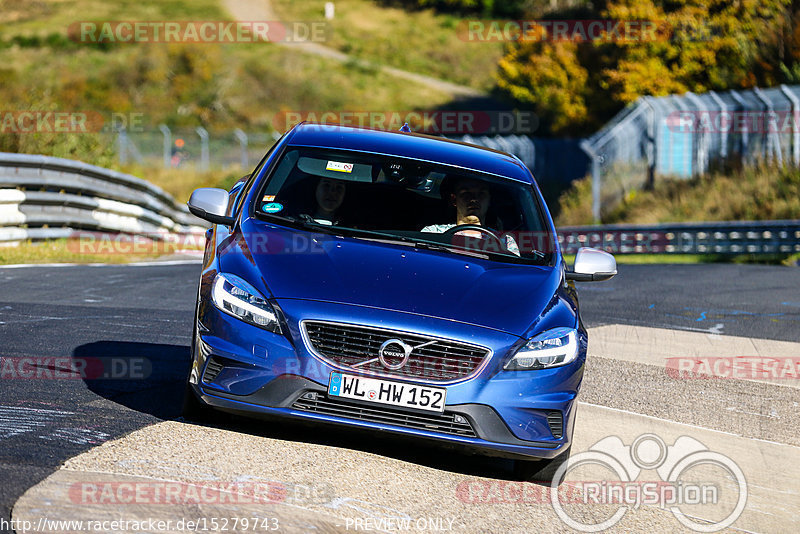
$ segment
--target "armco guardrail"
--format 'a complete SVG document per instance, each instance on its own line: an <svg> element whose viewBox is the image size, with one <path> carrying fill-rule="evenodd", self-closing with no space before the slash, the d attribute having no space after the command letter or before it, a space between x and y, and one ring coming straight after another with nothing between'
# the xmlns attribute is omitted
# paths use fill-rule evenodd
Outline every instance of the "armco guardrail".
<svg viewBox="0 0 800 534"><path fill-rule="evenodd" d="M788 254L800 252L800 220L780 220L776 221L697 223L675 223L652 225L608 225L558 228L558 239L564 253L573 255L581 247L594 247L618 254L639 254L643 253L666 254Z"/></svg>
<svg viewBox="0 0 800 534"><path fill-rule="evenodd" d="M179 204L163 190L137 177L81 162L54 157L0 152L0 242L68 237L71 230L86 230L150 235L194 233L203 231L208 225L200 219L190 214L185 206Z"/></svg>

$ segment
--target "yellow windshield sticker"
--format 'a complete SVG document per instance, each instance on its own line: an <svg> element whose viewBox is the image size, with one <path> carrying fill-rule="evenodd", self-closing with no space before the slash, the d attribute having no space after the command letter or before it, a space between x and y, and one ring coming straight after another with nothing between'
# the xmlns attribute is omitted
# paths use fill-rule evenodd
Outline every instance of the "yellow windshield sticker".
<svg viewBox="0 0 800 534"><path fill-rule="evenodd" d="M327 162L326 170L335 171L339 172L352 173L353 169L353 163L347 163L332 161Z"/></svg>

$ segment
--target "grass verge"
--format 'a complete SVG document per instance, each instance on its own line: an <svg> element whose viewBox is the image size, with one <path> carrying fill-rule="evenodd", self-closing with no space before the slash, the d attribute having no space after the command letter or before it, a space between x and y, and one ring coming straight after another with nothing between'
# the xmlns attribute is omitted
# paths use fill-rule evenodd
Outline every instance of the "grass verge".
<svg viewBox="0 0 800 534"><path fill-rule="evenodd" d="M24 242L14 246L0 246L0 265L55 263L109 263L114 264L127 263L150 260L162 255L157 253L137 253L129 254L119 253L109 254L105 253L89 254L81 252L74 242L67 239L59 239L37 242Z"/></svg>
<svg viewBox="0 0 800 534"><path fill-rule="evenodd" d="M617 205L603 214L602 223L653 224L671 222L696 222L753 220L800 219L800 169L765 166L759 166L737 171L725 173L720 172L688 180L672 179L660 179L653 189L648 191L630 190ZM557 208L557 225L562 226L592 224L591 213L591 178L585 178L574 183L572 187L561 196Z"/></svg>
<svg viewBox="0 0 800 534"><path fill-rule="evenodd" d="M467 41L460 32L467 20L450 14L436 13L433 9L407 10L389 4L365 0L336 0L335 5L335 18L329 22L328 39L323 44L361 59L398 68L487 91L495 86L494 74L503 55L503 42ZM272 0L271 4L279 17L286 21L324 21L324 1Z"/></svg>

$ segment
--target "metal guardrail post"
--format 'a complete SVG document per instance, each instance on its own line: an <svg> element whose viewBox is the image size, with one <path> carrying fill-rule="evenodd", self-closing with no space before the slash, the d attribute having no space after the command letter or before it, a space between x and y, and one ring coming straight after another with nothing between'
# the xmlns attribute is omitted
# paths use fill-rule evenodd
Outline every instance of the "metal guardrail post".
<svg viewBox="0 0 800 534"><path fill-rule="evenodd" d="M233 133L239 142L241 147L241 164L243 169L248 169L249 165L248 150L248 138L246 134L240 129L235 129Z"/></svg>
<svg viewBox="0 0 800 534"><path fill-rule="evenodd" d="M684 178L688 178L696 174L698 166L697 155L695 148L695 144L698 137L691 131L691 144L683 143L683 148L682 159L680 168L681 174ZM676 95L669 95L669 99L679 111L691 111L688 105L681 98ZM674 136L670 136L670 151L672 151ZM687 169L691 172L686 173Z"/></svg>
<svg viewBox="0 0 800 534"><path fill-rule="evenodd" d="M166 125L162 124L157 126L163 135L163 164L165 169L169 169L171 165L171 131Z"/></svg>
<svg viewBox="0 0 800 534"><path fill-rule="evenodd" d="M200 171L207 171L209 168L209 138L208 133L206 129L202 127L197 127L196 132L201 140L201 156Z"/></svg>
<svg viewBox="0 0 800 534"><path fill-rule="evenodd" d="M728 131L720 127L720 155L722 159L727 158L727 153ZM727 106L717 93L713 91L709 91L708 94L720 108L720 114L722 115L727 112ZM719 124L722 124L722 116L720 116Z"/></svg>
<svg viewBox="0 0 800 534"><path fill-rule="evenodd" d="M782 152L780 145L780 141L776 127L776 131L770 131L770 126L771 120L763 120L762 123L764 130L764 134L767 140L767 158L770 162L773 155L777 158L779 165L783 164ZM767 113L767 118L776 118L774 107L758 86L752 89L754 94L764 105ZM775 123L777 127L777 119Z"/></svg>
<svg viewBox="0 0 800 534"><path fill-rule="evenodd" d="M749 144L749 129L746 123L741 133L741 143L740 147L741 155L741 162L743 166L746 164L747 156L747 152ZM730 90L729 93L740 106L742 112L747 112L747 105L742 96L734 90Z"/></svg>
<svg viewBox="0 0 800 534"><path fill-rule="evenodd" d="M695 127L696 141L696 154L697 168L695 174L704 175L708 168L708 162L709 158L708 149L708 132ZM696 106L695 111L701 113L705 110L702 109L703 104L697 95L691 92L687 92L684 96ZM695 116L695 125L697 122Z"/></svg>
<svg viewBox="0 0 800 534"><path fill-rule="evenodd" d="M649 109L647 124L647 146L646 153L648 168L648 172L646 184L647 188L652 189L655 185L656 157L657 153L656 138L656 111L651 101L650 97L646 96L641 99Z"/></svg>
<svg viewBox="0 0 800 534"><path fill-rule="evenodd" d="M592 162L592 166L591 170L592 176L592 215L593 219L596 223L600 223L601 207L601 183L600 168L601 158L586 140L580 143L581 149L587 154Z"/></svg>
<svg viewBox="0 0 800 534"><path fill-rule="evenodd" d="M800 167L800 123L798 114L800 113L800 99L793 93L791 91L787 85L783 84L780 87L782 92L791 103L793 131L792 138L792 160L795 167Z"/></svg>

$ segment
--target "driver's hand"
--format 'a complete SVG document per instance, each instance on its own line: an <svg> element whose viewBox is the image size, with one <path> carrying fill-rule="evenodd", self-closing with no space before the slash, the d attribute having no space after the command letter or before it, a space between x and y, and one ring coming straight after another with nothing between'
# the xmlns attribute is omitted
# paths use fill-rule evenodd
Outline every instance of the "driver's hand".
<svg viewBox="0 0 800 534"><path fill-rule="evenodd" d="M486 238L482 232L475 230L464 230L456 233L456 235L471 237L480 238ZM470 215L465 218L461 224L469 224L481 226L480 219L474 215Z"/></svg>

